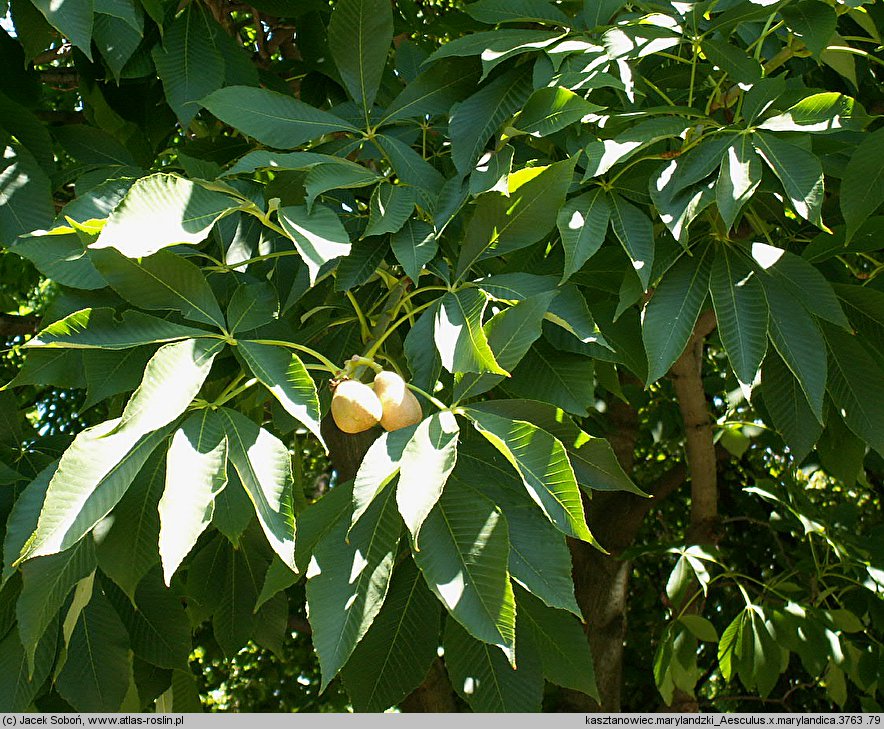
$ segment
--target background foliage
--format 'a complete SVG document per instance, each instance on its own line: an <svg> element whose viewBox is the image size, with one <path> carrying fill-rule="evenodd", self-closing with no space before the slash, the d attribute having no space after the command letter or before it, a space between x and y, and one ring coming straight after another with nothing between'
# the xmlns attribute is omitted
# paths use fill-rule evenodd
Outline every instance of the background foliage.
<svg viewBox="0 0 884 729"><path fill-rule="evenodd" d="M880 710L884 574L881 498L884 445L884 258L881 3L835 0L573 1L263 0L246 5L205 0L16 0L1 2L0 75L0 369L0 523L5 524L0 595L0 707L9 710L375 710L500 711L680 708ZM354 353L403 374L419 392L426 420L401 431L344 437L328 419L329 381Z"/></svg>

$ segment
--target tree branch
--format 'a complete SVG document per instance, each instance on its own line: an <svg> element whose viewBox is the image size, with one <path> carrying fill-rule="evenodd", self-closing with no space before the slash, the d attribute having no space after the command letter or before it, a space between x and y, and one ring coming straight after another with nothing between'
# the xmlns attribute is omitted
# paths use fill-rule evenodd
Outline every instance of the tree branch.
<svg viewBox="0 0 884 729"><path fill-rule="evenodd" d="M29 335L35 334L39 327L40 321L39 317L31 315L25 316L0 314L0 339Z"/></svg>
<svg viewBox="0 0 884 729"><path fill-rule="evenodd" d="M717 540L717 523L718 519L717 464L712 425L702 379L703 348L706 336L713 331L716 325L714 311L708 310L700 316L685 351L672 367L670 372L685 428L686 450L691 487L691 524L687 534L689 541L699 544L714 544Z"/></svg>

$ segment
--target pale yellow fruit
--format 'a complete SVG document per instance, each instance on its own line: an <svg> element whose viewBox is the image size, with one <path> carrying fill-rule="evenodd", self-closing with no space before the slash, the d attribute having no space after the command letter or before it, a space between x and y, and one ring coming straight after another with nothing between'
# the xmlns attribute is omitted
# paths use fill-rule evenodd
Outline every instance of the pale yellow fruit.
<svg viewBox="0 0 884 729"><path fill-rule="evenodd" d="M405 381L395 372L383 371L376 375L373 385L374 391L381 403L383 412L380 422L383 428L388 431L393 431L419 423L423 418L421 407L417 399L407 387Z"/></svg>
<svg viewBox="0 0 884 729"><path fill-rule="evenodd" d="M354 380L343 380L336 386L331 403L331 411L335 423L342 432L353 434L362 432L374 426L381 420L383 413L381 402L370 386Z"/></svg>

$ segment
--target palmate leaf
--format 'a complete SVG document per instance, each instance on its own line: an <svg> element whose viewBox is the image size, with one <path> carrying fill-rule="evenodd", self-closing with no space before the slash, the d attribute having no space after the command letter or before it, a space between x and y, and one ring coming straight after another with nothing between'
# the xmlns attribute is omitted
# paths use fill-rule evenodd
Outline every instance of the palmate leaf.
<svg viewBox="0 0 884 729"><path fill-rule="evenodd" d="M604 107L593 104L571 91L561 87L545 87L535 91L525 104L514 124L516 128L533 136L542 137L555 133L593 113L601 111Z"/></svg>
<svg viewBox="0 0 884 729"><path fill-rule="evenodd" d="M384 0L343 0L334 6L328 29L328 45L344 84L354 100L362 109L367 123L382 76L393 37L393 17L391 6Z"/></svg>
<svg viewBox="0 0 884 729"><path fill-rule="evenodd" d="M646 290L650 280L654 257L654 244L652 223L646 214L617 194L609 194L608 199L611 212L611 226L617 238L621 243L629 256L643 286Z"/></svg>
<svg viewBox="0 0 884 729"><path fill-rule="evenodd" d="M384 433L374 441L363 458L353 482L353 510L351 520L351 527L356 524L374 500L399 472L406 447L410 442L418 426L414 425Z"/></svg>
<svg viewBox="0 0 884 729"><path fill-rule="evenodd" d="M513 420L524 420L532 423L554 436L564 445L579 484L587 490L623 490L642 496L648 496L637 487L623 470L607 440L591 436L581 430L567 414L549 403L528 399L486 401L476 408Z"/></svg>
<svg viewBox="0 0 884 729"><path fill-rule="evenodd" d="M95 549L91 539L85 539L66 551L27 561L22 568L22 589L16 604L16 615L18 622L18 631L26 652L29 672L35 671L35 657L40 641L48 628L54 624L55 619L77 582L93 572L96 566Z"/></svg>
<svg viewBox="0 0 884 729"><path fill-rule="evenodd" d="M402 228L411 216L417 199L417 193L412 187L400 185L393 185L385 181L376 186L372 193L369 209L369 222L361 237L378 236L388 233L394 233Z"/></svg>
<svg viewBox="0 0 884 729"><path fill-rule="evenodd" d="M720 336L734 371L741 382L752 384L765 353L767 344L768 308L762 284L747 262L738 255L723 247L716 251L711 271L710 288Z"/></svg>
<svg viewBox="0 0 884 729"><path fill-rule="evenodd" d="M60 695L79 712L109 712L118 711L129 688L129 678L132 668L132 658L128 633L107 597L99 590L95 590L90 601L82 610L73 629L67 651L67 659L56 680L56 687Z"/></svg>
<svg viewBox="0 0 884 729"><path fill-rule="evenodd" d="M452 56L479 56L482 62L483 79L498 65L510 58L521 54L539 51L552 45L564 35L562 31L527 30L519 29L502 29L485 32L474 32L445 43L433 53L424 63L429 64ZM493 125L495 129L503 120L517 109L521 102L511 111L496 119ZM499 113L501 109L492 103L488 111L492 114ZM487 90L503 77L499 77L493 82L485 86ZM465 169L455 160L455 164L462 173ZM525 98L531 92L528 88ZM470 98L476 98L480 92Z"/></svg>
<svg viewBox="0 0 884 729"><path fill-rule="evenodd" d="M571 183L576 157L543 167L527 168L508 176L508 194L493 192L482 195L468 225L457 268L457 275L461 277L478 261L519 250L543 239L555 225L557 211L561 206Z"/></svg>
<svg viewBox="0 0 884 729"><path fill-rule="evenodd" d="M559 352L544 341L535 342L512 372L512 377L501 385L508 394L518 397L528 397L546 401L568 412L581 416L585 415L595 402L594 371L593 360L581 354Z"/></svg>
<svg viewBox="0 0 884 729"><path fill-rule="evenodd" d="M159 549L165 581L167 585L183 559L191 550L199 537L212 520L216 497L227 484L227 441L220 414L207 409L188 417L173 436L167 453L164 487L158 505Z"/></svg>
<svg viewBox="0 0 884 729"><path fill-rule="evenodd" d="M393 490L388 488L369 508L364 518L347 533L349 519L346 513L342 513L331 528L316 545L308 574L307 591L308 614L313 632L313 642L320 661L323 690L346 663L356 645L366 633L382 606L388 590L398 547L401 524L396 508Z"/></svg>
<svg viewBox="0 0 884 729"><path fill-rule="evenodd" d="M460 174L466 174L479 158L488 141L504 122L522 106L532 91L530 75L526 75L522 70L512 70L502 75L460 103L450 117L449 132L452 142L452 159ZM480 42L478 37L486 34L478 33L443 45L427 62L438 58L440 51L453 52L460 41ZM503 31L521 33L527 31Z"/></svg>
<svg viewBox="0 0 884 729"><path fill-rule="evenodd" d="M96 249L113 247L126 256L134 258L149 256L162 249L177 244L196 244L204 239L215 222L238 207L238 201L229 195L168 173L157 173L137 180L109 218L97 240L90 247Z"/></svg>
<svg viewBox="0 0 884 729"><path fill-rule="evenodd" d="M508 568L512 579L551 606L581 615L575 600L571 556L564 536L548 520L526 492L520 480L507 463L492 447L481 439L473 437L465 440L461 447L459 465L451 475L450 482L457 482L458 487L491 499L504 515L508 526L509 548Z"/></svg>
<svg viewBox="0 0 884 729"><path fill-rule="evenodd" d="M30 671L27 658L17 630L9 630L0 642L0 703L6 711L28 711L52 670L56 657L56 649L59 631L57 620L45 633L36 648L34 670Z"/></svg>
<svg viewBox="0 0 884 729"><path fill-rule="evenodd" d="M254 329L270 322L277 318L279 310L279 301L273 285L266 281L259 282L249 282L239 285L231 297L226 313L227 322L230 332L234 334L239 331L248 331Z"/></svg>
<svg viewBox="0 0 884 729"><path fill-rule="evenodd" d="M557 7L552 5L544 0L479 0L466 6L465 10L469 16L480 22L488 24L495 24L511 22L526 22L551 23L568 26L570 22L569 18Z"/></svg>
<svg viewBox="0 0 884 729"><path fill-rule="evenodd" d="M0 161L0 241L5 245L11 244L18 235L49 227L53 217L53 209L51 191L51 182L34 157L27 149L13 140L3 146L2 161Z"/></svg>
<svg viewBox="0 0 884 729"><path fill-rule="evenodd" d="M541 334L541 323L556 292L546 292L523 300L493 316L483 327L491 350L498 364L505 369L511 369L518 364ZM455 378L454 398L458 401L481 394L492 388L502 380L503 376L492 374L459 373Z"/></svg>
<svg viewBox="0 0 884 729"><path fill-rule="evenodd" d="M116 350L201 336L208 333L204 330L177 324L133 310L124 312L120 320L116 319L114 310L109 308L84 309L48 326L27 343L27 347L37 347Z"/></svg>
<svg viewBox="0 0 884 729"><path fill-rule="evenodd" d="M265 385L290 415L300 422L323 443L320 431L320 409L316 387L302 361L293 353L279 347L248 341L239 341L238 350L248 366L261 383Z"/></svg>
<svg viewBox="0 0 884 729"><path fill-rule="evenodd" d="M879 129L864 138L853 153L845 170L841 188L840 203L841 209L848 228L847 239L849 241L865 221L884 201L884 130Z"/></svg>
<svg viewBox="0 0 884 729"><path fill-rule="evenodd" d="M58 464L56 460L40 472L25 488L18 496L7 519L3 545L3 571L0 586L5 585L15 572L12 565L18 558L22 549L37 526L39 516L49 484L57 469Z"/></svg>
<svg viewBox="0 0 884 729"><path fill-rule="evenodd" d="M32 0L33 4L43 15L49 24L55 28L91 60L91 43L93 27L93 0L82 0L78 2L71 0L63 0L56 2L50 0Z"/></svg>
<svg viewBox="0 0 884 729"><path fill-rule="evenodd" d="M500 648L511 664L515 658L515 603L507 569L509 548L506 521L491 501L451 481L424 523L422 535L428 547L414 553L414 558L429 587L450 613L475 638Z"/></svg>
<svg viewBox="0 0 884 729"><path fill-rule="evenodd" d="M434 414L418 424L411 438L403 451L400 463L400 474L396 491L396 500L399 512L412 537L415 548L419 548L419 532L427 516L437 502L456 462L459 428L454 415L447 410Z"/></svg>
<svg viewBox="0 0 884 729"><path fill-rule="evenodd" d="M782 359L775 351L767 352L762 369L762 399L774 425L781 434L798 462L804 459L822 434L823 427L814 416L797 380L792 374Z"/></svg>
<svg viewBox="0 0 884 729"><path fill-rule="evenodd" d="M86 253L86 248L78 234L65 228L57 228L43 234L31 234L22 236L9 248L30 261L46 276L63 285L86 290L93 290L102 288L107 284Z"/></svg>
<svg viewBox="0 0 884 729"><path fill-rule="evenodd" d="M391 238L391 246L394 254L405 272L413 282L417 282L422 268L435 256L438 249L438 242L435 232L430 224L418 220L410 219Z"/></svg>
<svg viewBox="0 0 884 729"><path fill-rule="evenodd" d="M195 264L168 251L160 251L148 257L132 258L126 257L114 249L94 250L91 255L92 261L107 283L126 300L140 308L154 310L179 310L189 320L224 328L224 319L216 299L203 274Z"/></svg>
<svg viewBox="0 0 884 729"><path fill-rule="evenodd" d="M189 340L162 347L148 364L141 384L129 401L121 417L82 431L64 454L49 486L35 533L23 551L23 558L38 556L64 550L74 544L117 504L153 450L166 435L165 427L179 417L189 405L204 382L216 354L223 345L219 342L206 345L208 340Z"/></svg>
<svg viewBox="0 0 884 729"><path fill-rule="evenodd" d="M427 116L431 117L447 113L456 102L464 98L475 89L478 78L477 67L473 62L456 59L449 59L432 65L406 86L387 107L378 125L383 125L408 119L419 119Z"/></svg>
<svg viewBox="0 0 884 729"><path fill-rule="evenodd" d="M535 712L540 710L544 687L540 661L534 646L524 646L520 641L518 659L518 670L514 670L500 653L485 643L476 640L456 622L448 620L446 624L443 642L446 664L453 687L475 712Z"/></svg>
<svg viewBox="0 0 884 729"><path fill-rule="evenodd" d="M356 647L341 673L344 683L357 711L381 712L398 703L422 682L430 666L436 657L439 640L441 609L439 603L427 587L413 561L408 560L394 571L387 598L368 631Z"/></svg>
<svg viewBox="0 0 884 729"><path fill-rule="evenodd" d="M354 126L329 112L323 111L292 97L264 89L245 86L230 86L215 91L201 101L202 105L223 122L266 145L281 149L295 149L305 143L329 133L343 131L358 132Z"/></svg>
<svg viewBox="0 0 884 729"><path fill-rule="evenodd" d="M541 508L552 523L565 534L593 544L597 544L586 523L580 491L564 447L560 441L545 431L526 421L512 420L485 411L479 406L468 408L465 413L474 423L477 429L510 463L517 472L531 497Z"/></svg>
<svg viewBox="0 0 884 729"><path fill-rule="evenodd" d="M748 136L743 135L726 150L724 159L722 160L716 187L716 200L719 211L728 229L732 227L736 219L743 207L753 195L761 181L762 173L761 161L751 144Z"/></svg>
<svg viewBox="0 0 884 729"><path fill-rule="evenodd" d="M557 214L557 224L565 253L565 264L562 282L566 281L571 275L581 268L592 255L598 251L604 241L610 218L611 210L607 194L600 187L591 192L569 199Z"/></svg>
<svg viewBox="0 0 884 729"><path fill-rule="evenodd" d="M712 246L704 246L692 255L685 254L663 277L647 307L642 325L642 336L648 357L649 367L647 383L653 383L665 374L682 353L690 338L708 292L712 260Z"/></svg>
<svg viewBox="0 0 884 729"><path fill-rule="evenodd" d="M796 213L821 229L826 230L821 217L821 210L824 193L823 171L819 159L811 153L797 146L766 133L758 132L752 137L754 147L781 182L788 197Z"/></svg>
<svg viewBox="0 0 884 729"><path fill-rule="evenodd" d="M293 505L293 480L290 457L286 446L274 436L238 412L227 408L223 408L218 411L223 421L228 443L228 457L235 468L245 490L253 504L261 526L273 549L286 564L295 571L294 550L295 525Z"/></svg>
<svg viewBox="0 0 884 729"><path fill-rule="evenodd" d="M108 576L132 599L140 581L160 559L157 547L157 534L160 529L160 521L157 509L163 490L166 462L162 449L157 449L150 457L108 519L110 526L97 545L98 562L103 572Z"/></svg>
<svg viewBox="0 0 884 729"><path fill-rule="evenodd" d="M162 80L166 99L178 118L183 128L187 127L200 109L199 100L222 86L225 77L224 60L221 53L213 41L213 35L206 9L198 5L188 5L164 32L162 46L158 45L154 47L152 54L158 76Z"/></svg>
<svg viewBox="0 0 884 729"><path fill-rule="evenodd" d="M351 248L349 237L340 220L332 209L321 205L315 207L309 212L305 206L292 206L279 209L280 224L293 241L309 270L311 287L315 282L320 268L329 261L339 257L349 255Z"/></svg>
<svg viewBox="0 0 884 729"><path fill-rule="evenodd" d="M599 695L589 644L579 621L567 613L546 606L530 594L520 590L517 594L520 629L527 629L540 655L545 678L554 684L585 693L598 701Z"/></svg>
<svg viewBox="0 0 884 729"><path fill-rule="evenodd" d="M480 290L473 288L465 288L453 293L449 292L442 298L435 315L435 323L433 333L435 344L441 358L442 365L450 372L494 373L492 374L509 375L495 360L482 324L482 317L487 304L487 298ZM425 342L420 346L426 346Z"/></svg>

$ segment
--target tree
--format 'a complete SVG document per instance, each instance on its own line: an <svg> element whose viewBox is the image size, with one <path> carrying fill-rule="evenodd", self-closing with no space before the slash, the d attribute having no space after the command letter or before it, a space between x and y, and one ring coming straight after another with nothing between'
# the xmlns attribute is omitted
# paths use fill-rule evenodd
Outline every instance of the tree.
<svg viewBox="0 0 884 729"><path fill-rule="evenodd" d="M311 635L325 690L333 680L357 710L495 711L771 707L877 709L882 681L884 310L881 249L884 153L880 56L882 5L854 0L707 0L703 2L338 0L44 2L13 0L0 43L4 72L0 80L0 298L8 384L0 395L0 510L5 528L0 616L0 707L115 711L199 707L190 663L195 640L228 657L267 646L295 676L304 651L283 647L287 629ZM334 385L346 378L368 383L381 368L402 374L422 407L422 421L393 431L341 432L328 412ZM242 699L266 709L267 696Z"/></svg>

